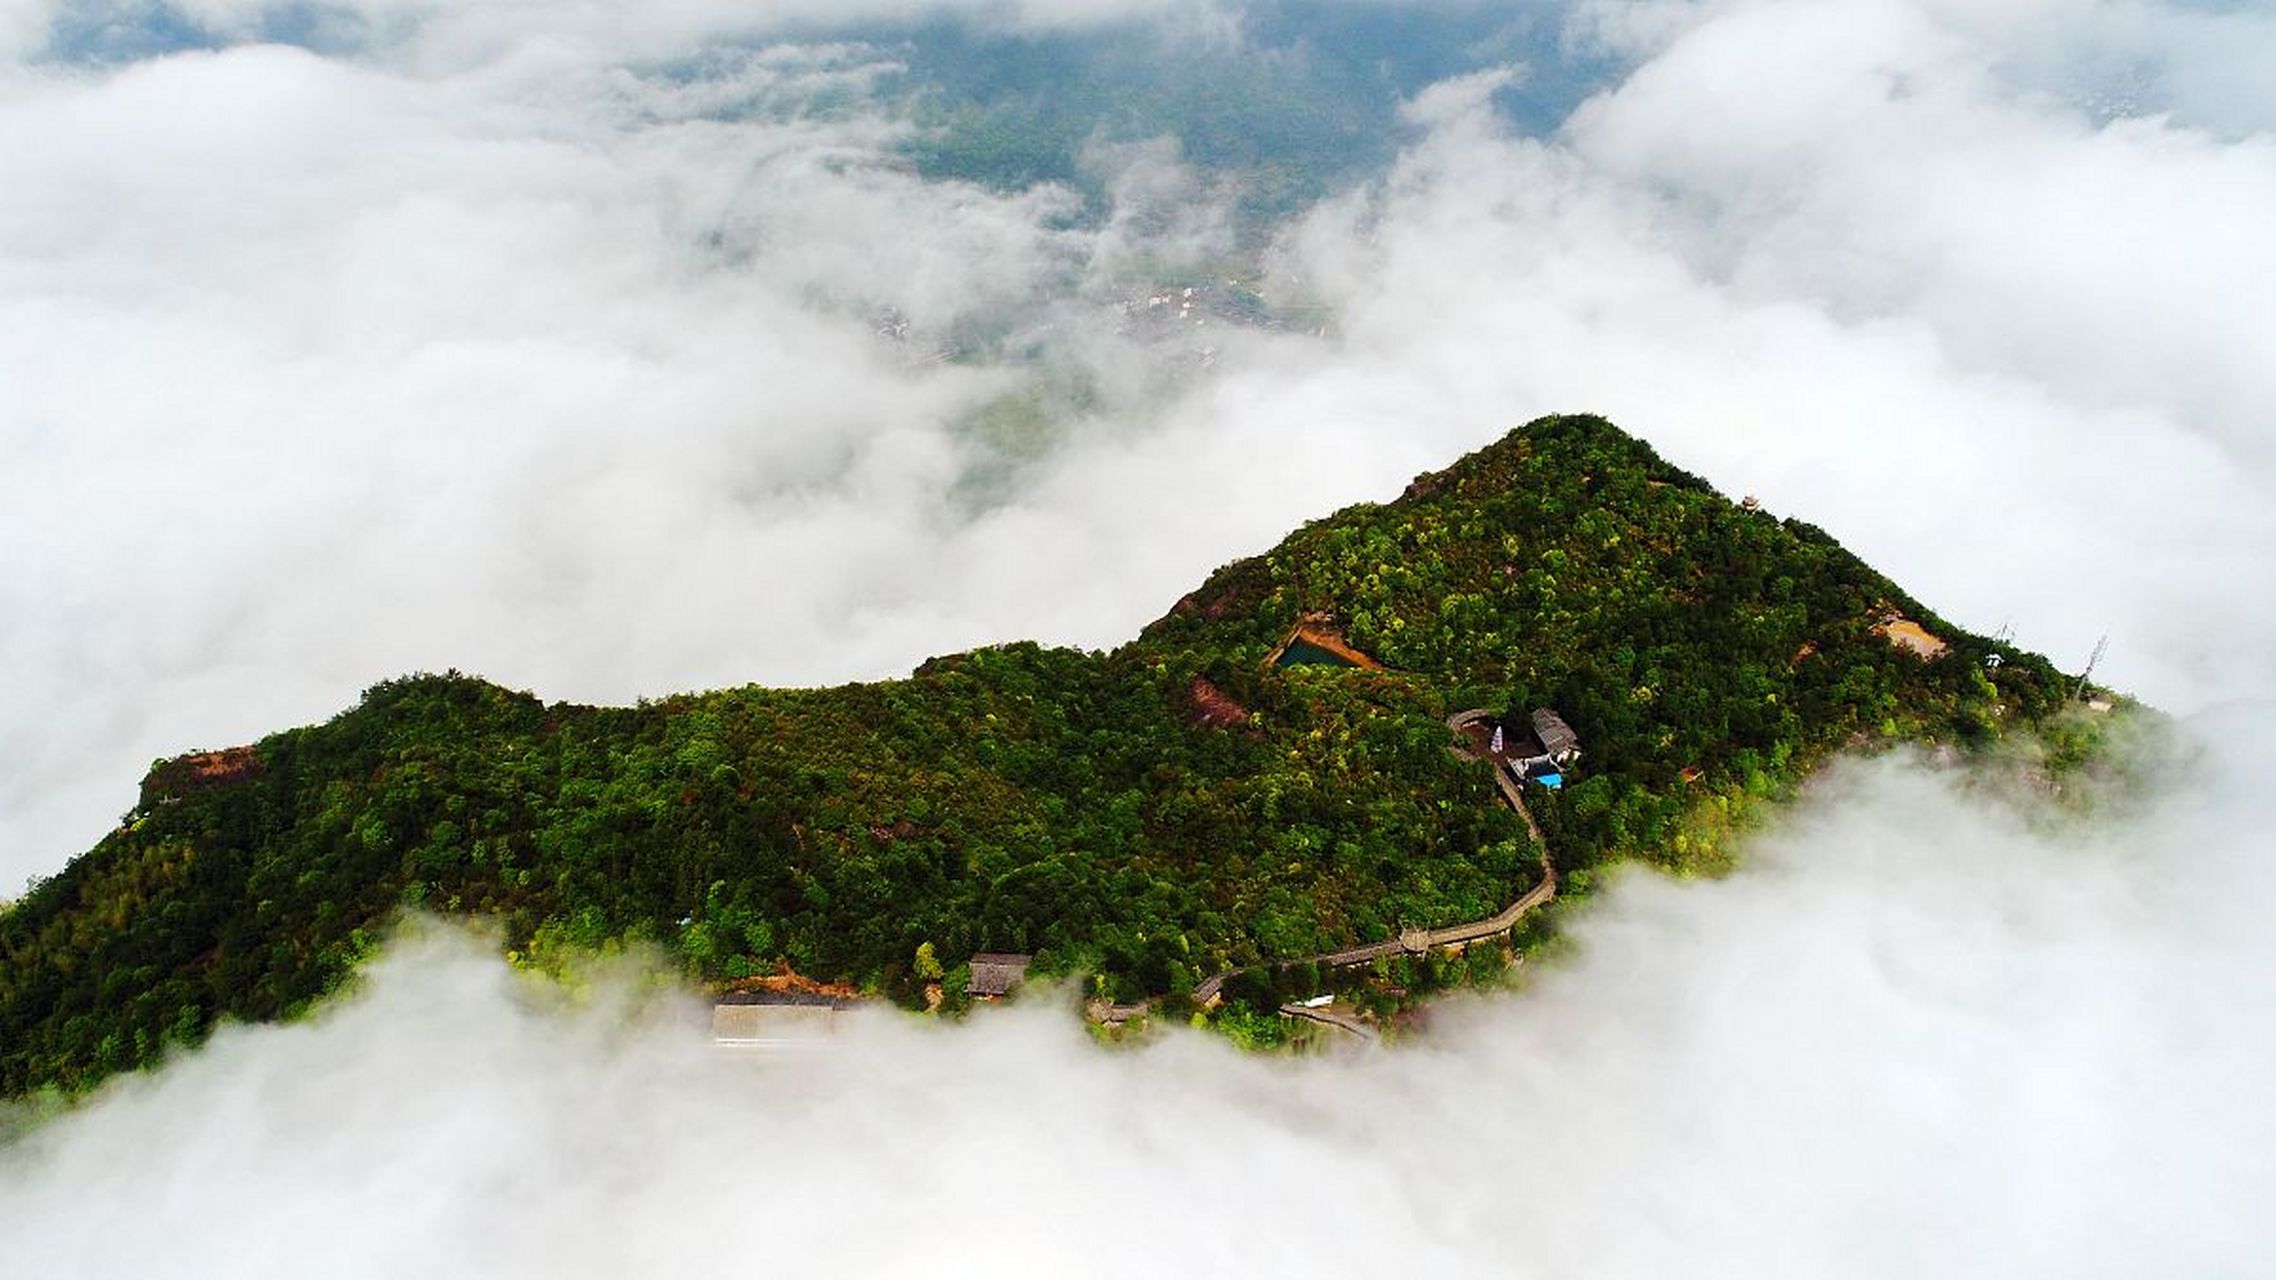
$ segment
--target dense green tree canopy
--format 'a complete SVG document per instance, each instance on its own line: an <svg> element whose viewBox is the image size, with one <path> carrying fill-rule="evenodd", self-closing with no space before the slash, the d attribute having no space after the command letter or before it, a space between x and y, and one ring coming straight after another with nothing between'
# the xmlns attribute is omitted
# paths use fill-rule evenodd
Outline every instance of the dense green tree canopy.
<svg viewBox="0 0 2276 1280"><path fill-rule="evenodd" d="M1482 768L1450 755L1444 717L1466 707L1559 709L1587 751L1571 785L1534 806L1563 871L1619 856L1712 866L1732 807L1784 789L1831 751L1909 737L1968 748L2060 706L2065 682L2044 660L1960 631L1810 526L1734 504L1600 419L1555 417L1530 424L1382 505L1359 505L1303 527L1269 553L1224 567L1134 641L1106 654L1014 645L930 660L906 680L815 690L730 689L613 709L551 703L455 673L388 680L332 721L155 768L124 825L0 915L0 1092L85 1085L201 1038L218 1019L286 1017L334 988L403 907L492 918L524 959L636 937L658 942L704 980L791 969L914 1001L923 982L980 950L1035 951L1040 972L1090 969L1117 999L1186 991L1203 975L1491 914L1539 876L1539 853ZM1387 668L1273 665L1269 655L1309 616ZM1950 646L1932 659L1891 643L1881 626L1901 614Z"/></svg>

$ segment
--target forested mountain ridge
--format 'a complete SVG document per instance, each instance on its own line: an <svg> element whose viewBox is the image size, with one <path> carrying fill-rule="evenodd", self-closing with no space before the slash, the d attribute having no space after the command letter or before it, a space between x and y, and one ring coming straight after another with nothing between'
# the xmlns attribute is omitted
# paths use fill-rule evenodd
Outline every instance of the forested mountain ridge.
<svg viewBox="0 0 2276 1280"><path fill-rule="evenodd" d="M332 721L155 766L124 825L0 914L0 1093L81 1088L207 1035L217 1019L286 1017L336 986L403 907L492 918L524 960L639 937L664 945L696 979L727 980L786 968L916 1003L925 983L979 950L1036 951L1040 972L1086 970L1116 999L1181 993L1210 972L1489 915L1539 876L1539 852L1482 767L1450 755L1444 717L1462 708L1557 708L1587 746L1579 773L1532 806L1567 877L1611 857L1713 866L1735 808L1783 790L1842 747L1913 738L1970 749L2059 710L2070 685L2043 659L1951 626L1813 527L1734 504L1600 418L1539 419L1380 505L1358 505L1302 527L1267 554L1227 565L1129 644L1102 654L1018 644L929 660L904 680L807 690L729 689L616 708L553 704L456 673L388 680ZM1307 619L1380 661L1384 670L1275 665L1270 657ZM1899 618L1935 636L1941 653L1891 642Z"/></svg>

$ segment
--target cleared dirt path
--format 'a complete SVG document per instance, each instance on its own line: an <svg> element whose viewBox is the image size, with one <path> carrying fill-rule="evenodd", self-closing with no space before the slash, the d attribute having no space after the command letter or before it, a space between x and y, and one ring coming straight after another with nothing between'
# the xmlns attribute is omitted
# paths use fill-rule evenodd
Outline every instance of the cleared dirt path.
<svg viewBox="0 0 2276 1280"><path fill-rule="evenodd" d="M1329 1007L1308 1007L1299 1003L1289 1003L1279 1007L1282 1014L1327 1025L1355 1035L1372 1044L1380 1039L1376 1028L1354 1015L1341 1012Z"/></svg>

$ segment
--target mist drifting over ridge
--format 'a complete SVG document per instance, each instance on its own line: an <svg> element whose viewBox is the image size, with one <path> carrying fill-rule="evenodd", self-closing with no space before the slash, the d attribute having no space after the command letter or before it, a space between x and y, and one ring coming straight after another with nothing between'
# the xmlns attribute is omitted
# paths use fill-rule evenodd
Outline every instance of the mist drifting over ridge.
<svg viewBox="0 0 2276 1280"><path fill-rule="evenodd" d="M534 1008L483 942L431 930L396 949L353 1001L304 1026L239 1030L154 1077L134 1078L0 1158L0 1213L26 1275L297 1275L316 1263L347 1275L634 1275L721 1268L736 1274L1351 1274L1398 1264L1528 1275L2252 1274L2276 1245L2257 1206L2269 1182L2272 946L2258 920L2271 872L2254 835L2272 815L2253 760L2276 740L2262 706L2200 718L2190 732L2210 754L2198 781L2104 829L2045 828L2009 800L1899 758L1841 767L1718 883L1629 875L1574 924L1573 949L1514 995L1449 1001L1426 1040L1398 1052L1296 1062L1252 1058L1186 1032L1132 1053L1100 1053L1056 1004L993 1011L958 1029L879 1014L811 1055L755 1061L709 1049L698 1020L604 995L579 1014Z"/></svg>
<svg viewBox="0 0 2276 1280"><path fill-rule="evenodd" d="M457 665L557 697L621 700L691 686L895 675L929 654L1017 636L1096 646L1124 638L1217 563L1552 409L1603 411L1722 487L1822 525L1945 612L2076 663L2109 630L2108 680L2187 714L2206 755L2149 762L2168 794L2105 832L2049 835L1902 762L1845 769L1715 885L1628 878L1576 924L1573 955L1519 998L1447 1005L1428 1044L1372 1060L1260 1063L1183 1036L1129 1057L1094 1054L1059 1010L1015 1010L949 1035L880 1018L823 1058L754 1069L717 1059L675 1020L532 1014L476 945L431 938L390 959L367 996L311 1026L239 1032L0 1153L0 1226L25 1274L492 1274L625 1275L709 1265L768 1274L1259 1274L1417 1267L1563 1275L2258 1274L2268 1269L2269 880L2261 851L2273 668L2270 320L2244 281L2276 276L2275 22L2255 13L2131 3L1653 3L1496 6L1502 34L1389 94L1382 157L1256 224L1253 177L1163 136L1099 137L1050 181L989 184L930 171L902 33L836 30L810 6L338 6L186 5L153 11L19 4L0 19L0 374L12 406L0 419L0 885L52 869L104 829L150 757L325 716L380 675ZM866 5L861 20L1112 43L1136 64L1271 54L1265 4ZM1294 324L1138 342L1121 319L1132 294L1235 262ZM1520 109L1567 62L1602 74L1546 121ZM974 1213L979 1176L1014 1210Z"/></svg>
<svg viewBox="0 0 2276 1280"><path fill-rule="evenodd" d="M1322 200L1256 223L1253 156L1208 152L1204 116L1152 139L1066 130L1067 179L994 186L926 174L962 137L924 114L905 29L817 38L810 8L688 5L638 18L572 7L469 11L339 7L326 39L280 45L258 6L181 9L176 52L127 57L131 13L88 35L87 11L28 10L0 101L0 150L15 178L0 201L0 363L15 402L5 428L5 608L0 877L50 871L102 830L149 759L326 716L385 674L457 666L555 697L618 702L679 688L873 678L984 640L1115 643L1220 562L1547 412L1586 408L1635 425L1677 463L1820 524L1951 615L2074 662L2110 630L2110 680L2178 710L2274 688L2259 564L2269 546L2266 321L2232 282L2267 274L2276 153L2237 60L2276 41L2263 18L2153 6L2047 2L1998 10L1894 4L1447 6L1475 29L1345 122L1391 157L1372 180L1314 144ZM1042 36L1025 8L887 8L1021 41L1052 37L1181 103L1180 67L1281 75L1290 95L1355 100L1298 39L1243 52L1238 7L1175 23L1176 7L1085 7ZM1287 326L1189 328L1169 345L1132 339L1121 307L1154 284L1246 262ZM1370 46L1428 44L1430 10ZM1600 67L1593 95L1558 85Z"/></svg>

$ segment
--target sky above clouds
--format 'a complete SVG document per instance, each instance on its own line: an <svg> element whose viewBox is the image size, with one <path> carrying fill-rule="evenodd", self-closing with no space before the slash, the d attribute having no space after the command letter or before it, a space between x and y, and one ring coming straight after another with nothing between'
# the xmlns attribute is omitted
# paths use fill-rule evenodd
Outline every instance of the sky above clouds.
<svg viewBox="0 0 2276 1280"><path fill-rule="evenodd" d="M312 1028L245 1032L92 1108L0 1161L0 1224L43 1274L283 1274L329 1246L349 1274L630 1274L722 1256L750 1271L898 1274L1348 1271L1374 1262L1564 1275L2262 1273L2271 1027L2261 789L2276 680L2276 329L2255 282L2276 278L2276 19L2247 7L2088 0L1633 0L1412 6L1402 19L1444 51L1383 84L1380 129L1280 204L1199 128L1148 135L1141 84L1047 184L959 178L924 103L928 30L1114 57L1118 75L1242 63L1275 84L1376 63L1375 5L1333 5L1341 42L1264 39L1309 18L1233 2L515 5L0 2L0 890L94 843L151 759L325 717L387 675L456 666L552 698L617 701L697 687L893 677L928 655L1010 638L1111 646L1220 564L1551 411L1603 412L1723 489L1824 527L1950 618L2078 665L2107 631L2106 679L2185 716L2207 754L2150 810L2105 833L2055 832L1903 762L1848 769L1803 802L1730 881L1678 886L1636 876L1598 900L1566 961L1521 998L1446 1009L1430 1046L1365 1062L1253 1063L1180 1039L1130 1058L1090 1054L1056 1011L1022 1012L946 1037L880 1023L817 1066L725 1067L676 1029L524 1012L496 964L447 939L410 948L359 1004ZM1125 310L1165 280L1251 282L1288 325L1150 330ZM1001 1169L1035 1213L969 1216L973 1167ZM1331 1174L1361 1189L1356 1216L1321 1199Z"/></svg>

